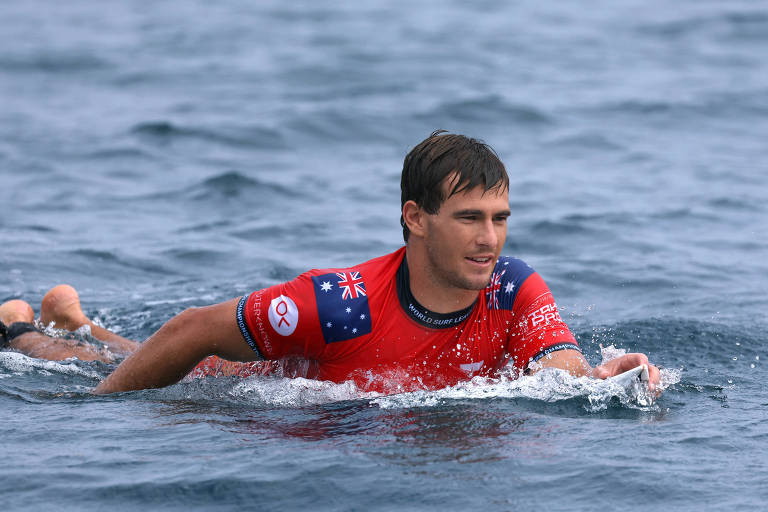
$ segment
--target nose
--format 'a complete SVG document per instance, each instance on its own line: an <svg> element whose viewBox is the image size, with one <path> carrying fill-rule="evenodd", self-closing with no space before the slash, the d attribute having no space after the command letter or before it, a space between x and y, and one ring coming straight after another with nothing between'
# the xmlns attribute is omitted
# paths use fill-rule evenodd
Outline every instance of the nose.
<svg viewBox="0 0 768 512"><path fill-rule="evenodd" d="M479 230L477 235L476 242L480 247L496 248L498 241L498 235L493 220L489 218L480 223Z"/></svg>

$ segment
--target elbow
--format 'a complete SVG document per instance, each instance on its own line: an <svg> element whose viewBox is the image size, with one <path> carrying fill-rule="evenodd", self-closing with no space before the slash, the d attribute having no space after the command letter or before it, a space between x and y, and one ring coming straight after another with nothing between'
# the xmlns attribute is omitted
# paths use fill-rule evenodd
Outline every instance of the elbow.
<svg viewBox="0 0 768 512"><path fill-rule="evenodd" d="M158 333L162 331L166 334L175 337L183 334L187 332L193 332L198 321L199 313L200 308L191 307L184 310L180 313L177 314L164 324Z"/></svg>

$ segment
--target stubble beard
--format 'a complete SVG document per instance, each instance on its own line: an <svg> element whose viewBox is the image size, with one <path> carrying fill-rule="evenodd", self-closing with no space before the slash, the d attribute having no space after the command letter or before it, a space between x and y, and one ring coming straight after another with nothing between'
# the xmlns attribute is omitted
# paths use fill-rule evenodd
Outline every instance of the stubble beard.
<svg viewBox="0 0 768 512"><path fill-rule="evenodd" d="M463 290L480 291L486 288L490 280L492 269L488 272L488 275L481 278L479 277L475 279L466 278L457 272L453 272L449 269L445 269L441 264L438 252L433 244L428 241L425 245L427 250L427 255L430 266L427 270L429 275L433 281L443 286L448 287L448 286Z"/></svg>

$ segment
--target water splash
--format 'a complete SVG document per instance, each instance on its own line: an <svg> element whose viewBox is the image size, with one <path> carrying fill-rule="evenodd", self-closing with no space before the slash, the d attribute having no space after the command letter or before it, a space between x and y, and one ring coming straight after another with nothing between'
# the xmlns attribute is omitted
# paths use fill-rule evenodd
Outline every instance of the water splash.
<svg viewBox="0 0 768 512"><path fill-rule="evenodd" d="M69 359L61 362L44 360L33 358L17 352L0 352L0 378L29 374L34 372L46 374L51 374L51 373L100 379L103 376L93 369L85 368L75 363L75 358Z"/></svg>
<svg viewBox="0 0 768 512"><path fill-rule="evenodd" d="M321 381L303 378L276 378L252 377L238 383L229 392L229 396L239 401L246 401L265 405L283 407L297 407L349 400L365 399L382 396L378 393L362 392L351 380L340 384L327 381Z"/></svg>
<svg viewBox="0 0 768 512"><path fill-rule="evenodd" d="M548 368L529 376L514 378L504 375L498 378L476 377L467 382L435 391L419 391L377 398L371 401L382 408L423 407L434 407L453 400L500 398L513 399L527 399L545 402L558 402L576 399L582 401L585 409L591 413L607 409L615 398L624 407L638 409L647 409L653 406L654 400L647 390L640 387L627 388L613 382L573 376L563 370ZM680 380L679 370L663 370L659 390L663 391Z"/></svg>
<svg viewBox="0 0 768 512"><path fill-rule="evenodd" d="M163 392L163 399L181 398L185 399L206 397L212 399L227 400L259 407L278 407L295 408L353 400L369 400L371 405L384 409L442 406L452 401L496 398L511 399L525 399L549 403L568 401L575 401L589 412L597 412L616 406L633 409L652 410L655 406L655 397L640 383L627 387L614 382L582 377L575 377L562 370L549 368L530 376L518 377L514 369L510 368L497 378L480 377L438 390L419 390L402 393L390 394L363 391L351 381L339 383L301 378L292 378L268 376L253 376L245 379L233 378L219 378L197 379L175 386L176 391L168 390ZM680 381L681 370L662 369L659 391L664 391Z"/></svg>

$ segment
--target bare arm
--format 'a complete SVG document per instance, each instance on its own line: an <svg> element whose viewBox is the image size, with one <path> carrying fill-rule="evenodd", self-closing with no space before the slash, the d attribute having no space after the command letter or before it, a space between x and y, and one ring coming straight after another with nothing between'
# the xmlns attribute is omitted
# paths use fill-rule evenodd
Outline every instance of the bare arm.
<svg viewBox="0 0 768 512"><path fill-rule="evenodd" d="M104 380L94 389L94 393L101 394L166 386L178 382L201 360L210 355L216 355L225 359L239 361L251 361L257 359L256 355L243 338L236 321L237 298L227 302L201 308L188 309L170 320L141 345L139 349L120 364L117 369Z"/></svg>
<svg viewBox="0 0 768 512"><path fill-rule="evenodd" d="M592 368L581 353L576 350L567 349L554 352L540 359L539 363L544 367L551 367L563 369L575 376L587 376L602 379L614 376L643 364L648 365L649 375L649 390L654 392L659 383L660 375L658 368L650 364L646 355L641 353L630 353L612 360L602 365Z"/></svg>

